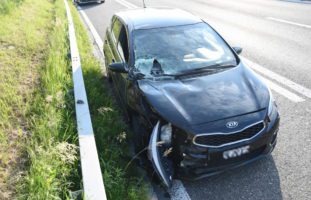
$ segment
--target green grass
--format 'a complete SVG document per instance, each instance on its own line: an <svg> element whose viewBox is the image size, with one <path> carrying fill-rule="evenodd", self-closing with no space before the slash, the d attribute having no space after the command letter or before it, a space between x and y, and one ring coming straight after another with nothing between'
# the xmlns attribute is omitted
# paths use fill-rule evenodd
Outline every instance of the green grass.
<svg viewBox="0 0 311 200"><path fill-rule="evenodd" d="M67 30L67 19L63 0L37 0L7 1L0 0L0 67L0 192L0 199L29 199L33 200L68 199L70 191L82 189L81 178L78 172L78 146L76 126L75 121L72 77L70 60L68 59L69 45ZM77 11L71 6L75 23L79 48L81 54L83 70L98 151L108 199L125 199L134 200L145 199L146 189L141 178L134 176L125 169L128 162L128 150L127 139L128 127L123 123L121 114L115 105L103 76L99 62L92 56L92 47L86 31L79 18ZM5 3L8 9L2 11Z"/></svg>
<svg viewBox="0 0 311 200"><path fill-rule="evenodd" d="M46 51L45 62L40 75L40 86L34 95L33 104L29 112L28 118L31 119L31 124L32 136L27 148L30 164L27 174L21 183L20 192L21 199L63 199L68 197L69 190L73 188L73 182L77 176L77 146L75 145L77 137L74 114L71 71L67 56L69 50L67 36L67 26L63 0L56 0L52 11L53 17L48 38L49 40Z"/></svg>
<svg viewBox="0 0 311 200"><path fill-rule="evenodd" d="M81 56L83 72L90 109L96 140L97 147L99 154L104 180L107 195L109 199L117 200L130 199L137 200L142 199L146 199L146 187L143 182L141 177L135 177L125 169L129 161L128 159L128 143L129 131L127 125L123 122L121 112L115 104L115 101L110 92L109 85L105 80L100 64L96 58L92 55L93 49L92 44L75 8L71 5L71 10L73 14L80 55Z"/></svg>
<svg viewBox="0 0 311 200"><path fill-rule="evenodd" d="M26 0L12 12L0 16L0 67L1 71L0 76L0 140L1 144L0 151L0 189L4 199L65 199L68 195L68 191L80 184L77 180L77 159L76 134L72 91L72 83L70 65L67 58L68 48L66 16L62 0L49 1L45 0ZM76 185L72 185L72 181L76 181Z"/></svg>
<svg viewBox="0 0 311 200"><path fill-rule="evenodd" d="M0 0L0 15L3 14L7 14L17 6L21 4L24 1L22 0Z"/></svg>

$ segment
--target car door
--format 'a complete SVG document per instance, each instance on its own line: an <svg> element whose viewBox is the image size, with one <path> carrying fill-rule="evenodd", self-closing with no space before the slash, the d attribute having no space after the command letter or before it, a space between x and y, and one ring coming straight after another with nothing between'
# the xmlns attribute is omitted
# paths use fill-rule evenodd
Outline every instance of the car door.
<svg viewBox="0 0 311 200"><path fill-rule="evenodd" d="M106 58L106 63L107 67L110 63L120 62L124 63L126 69L128 67L129 55L127 33L126 28L122 22L121 23L120 19L115 16L114 16L112 20L111 30L108 31L106 35L104 50ZM122 105L123 109L126 109L126 86L128 73L124 73L110 72L111 77L113 80L116 90L118 96Z"/></svg>
<svg viewBox="0 0 311 200"><path fill-rule="evenodd" d="M123 62L128 69L129 65L129 44L128 33L125 25L115 16L112 20L112 25L111 30L107 32L106 36L104 50L106 59L106 66L114 62ZM167 187L171 187L172 183L173 170L173 166L172 162L166 157L162 155L166 148L164 145L159 145L160 141L160 136L161 130L159 121L152 131L149 143L149 158L153 165L154 169L163 183ZM117 90L118 96L119 96L124 109L126 109L127 103L127 98L128 90L133 91L129 93L135 93L133 85L128 78L128 73L119 73L111 72L112 78ZM135 100L132 101L135 102Z"/></svg>
<svg viewBox="0 0 311 200"><path fill-rule="evenodd" d="M120 57L120 61L123 62L126 69L129 69L129 47L128 34L126 26L120 21L117 19L120 23L120 30L117 45L117 49L119 53ZM122 103L123 103L126 112L127 102L127 95L129 82L128 77L128 73L119 73L117 74L116 74L118 82L119 85L118 85L120 93Z"/></svg>
<svg viewBox="0 0 311 200"><path fill-rule="evenodd" d="M117 38L119 37L120 31L121 29L119 28L120 26L118 22L116 21L116 17L113 17L111 21L111 26L107 29L105 39L104 50L105 60L106 70L108 70L109 63L110 64L117 62L120 62L121 60L117 47L117 42L118 42ZM115 73L111 71L109 71L109 74L114 81L115 85L117 85L116 81L115 80Z"/></svg>
<svg viewBox="0 0 311 200"><path fill-rule="evenodd" d="M107 72L109 77L112 78L113 72L109 72L108 70L108 66L113 63L114 63L116 59L117 61L119 56L118 54L116 46L116 40L114 35L119 33L115 32L113 32L113 28L115 20L115 17L113 17L111 21L111 24L109 28L107 28L105 36L104 45L105 64Z"/></svg>

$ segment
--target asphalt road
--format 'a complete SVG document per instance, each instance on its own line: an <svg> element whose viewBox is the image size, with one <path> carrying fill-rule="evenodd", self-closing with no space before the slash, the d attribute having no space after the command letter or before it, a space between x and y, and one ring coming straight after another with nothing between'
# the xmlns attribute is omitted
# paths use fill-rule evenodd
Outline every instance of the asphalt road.
<svg viewBox="0 0 311 200"><path fill-rule="evenodd" d="M146 0L147 6L160 6L181 8L201 17L211 25L233 46L243 46L242 56L253 62L252 68L269 81L279 108L282 117L277 147L270 157L231 171L195 182L182 182L191 199L195 200L202 199L305 199L311 199L311 89L311 4L295 3L275 0L192 0ZM82 6L82 8L87 15L102 39L106 28L109 24L112 14L118 11L127 9L123 0L107 0L102 4L94 4ZM142 0L126 0L134 5L142 7Z"/></svg>

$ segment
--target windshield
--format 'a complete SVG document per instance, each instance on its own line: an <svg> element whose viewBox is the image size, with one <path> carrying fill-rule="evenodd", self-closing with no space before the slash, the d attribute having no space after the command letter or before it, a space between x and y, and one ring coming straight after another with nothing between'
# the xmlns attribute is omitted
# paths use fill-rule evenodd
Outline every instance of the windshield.
<svg viewBox="0 0 311 200"><path fill-rule="evenodd" d="M211 27L204 23L198 23L198 24L170 27L151 29L143 29L134 31L134 44L135 68L137 69L146 76L152 76L151 72L155 60L159 63L162 69L165 74L177 74L186 71L193 70L210 66L231 65L237 65L235 57L230 49Z"/></svg>

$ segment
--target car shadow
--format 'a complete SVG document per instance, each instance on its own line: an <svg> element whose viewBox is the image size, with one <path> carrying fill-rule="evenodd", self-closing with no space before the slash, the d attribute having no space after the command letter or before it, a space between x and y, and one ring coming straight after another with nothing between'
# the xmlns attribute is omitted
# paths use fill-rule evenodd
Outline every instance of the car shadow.
<svg viewBox="0 0 311 200"><path fill-rule="evenodd" d="M193 199L224 199L228 200L233 199L235 200L240 199L249 199L256 200L269 199L278 200L283 199L280 185L280 181L279 174L272 156L268 156L251 164L228 171L218 175L212 176L198 181L188 182L190 181L183 182L192 200Z"/></svg>

